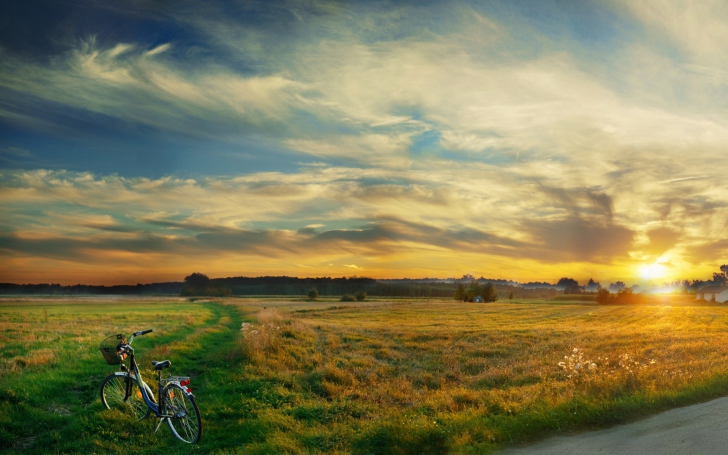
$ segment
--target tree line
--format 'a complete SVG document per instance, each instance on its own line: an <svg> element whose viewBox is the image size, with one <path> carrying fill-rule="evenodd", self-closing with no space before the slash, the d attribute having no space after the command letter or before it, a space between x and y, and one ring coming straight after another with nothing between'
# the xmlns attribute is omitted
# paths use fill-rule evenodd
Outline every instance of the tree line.
<svg viewBox="0 0 728 455"><path fill-rule="evenodd" d="M534 283L519 284L512 281L475 278L470 275L441 281L434 279L422 279L379 280L363 277L340 277L304 278L281 276L208 278L204 273L195 272L185 278L183 282L166 282L130 285L94 285L26 284L0 283L0 294L26 295L31 294L54 295L165 295L254 296L262 295L305 296L314 288L319 296L357 295L360 291L370 296L388 297L437 298L453 298L457 300L470 300L480 294L486 302L493 298L499 299L514 298L538 299L551 298L560 293L601 293L600 301L621 303L634 302L640 298L634 289L619 280L603 288L599 282L592 279L582 287L575 279L563 277L556 284ZM695 292L706 285L728 285L728 265L723 264L710 280L676 281L670 286L685 292Z"/></svg>
<svg viewBox="0 0 728 455"><path fill-rule="evenodd" d="M81 284L71 285L65 285L49 283L37 284L26 284L0 283L0 294L27 295L31 295L36 294L41 295L134 295L138 294L157 295L178 295L182 287L183 283L179 282L161 282L156 283L129 285L115 285L111 286L97 285L85 285Z"/></svg>

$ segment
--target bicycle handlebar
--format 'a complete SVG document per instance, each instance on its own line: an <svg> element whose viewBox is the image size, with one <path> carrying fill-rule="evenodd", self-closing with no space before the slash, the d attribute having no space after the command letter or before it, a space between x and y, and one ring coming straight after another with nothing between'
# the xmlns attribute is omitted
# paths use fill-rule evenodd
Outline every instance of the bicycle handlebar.
<svg viewBox="0 0 728 455"><path fill-rule="evenodd" d="M153 329L149 329L147 330L135 332L131 335L131 337L128 341L128 343L130 346L136 336L144 335L153 331Z"/></svg>

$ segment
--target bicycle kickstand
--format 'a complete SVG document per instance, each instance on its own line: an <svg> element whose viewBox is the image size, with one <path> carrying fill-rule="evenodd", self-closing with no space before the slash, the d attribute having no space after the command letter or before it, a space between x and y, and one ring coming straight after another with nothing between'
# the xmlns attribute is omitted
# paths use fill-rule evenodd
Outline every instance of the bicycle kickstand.
<svg viewBox="0 0 728 455"><path fill-rule="evenodd" d="M161 425L163 421L169 417L162 417L161 416L160 421L156 428L154 433L156 434Z"/></svg>

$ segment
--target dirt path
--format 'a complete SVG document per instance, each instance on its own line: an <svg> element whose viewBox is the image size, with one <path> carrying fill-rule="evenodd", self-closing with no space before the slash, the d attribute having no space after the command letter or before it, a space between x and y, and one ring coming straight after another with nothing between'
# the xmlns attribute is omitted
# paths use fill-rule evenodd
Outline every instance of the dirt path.
<svg viewBox="0 0 728 455"><path fill-rule="evenodd" d="M634 423L597 431L565 437L557 437L526 447L509 449L497 453L501 455L537 455L616 454L625 455L648 454L674 455L681 454L728 454L728 398L721 398L708 402L671 410Z"/></svg>

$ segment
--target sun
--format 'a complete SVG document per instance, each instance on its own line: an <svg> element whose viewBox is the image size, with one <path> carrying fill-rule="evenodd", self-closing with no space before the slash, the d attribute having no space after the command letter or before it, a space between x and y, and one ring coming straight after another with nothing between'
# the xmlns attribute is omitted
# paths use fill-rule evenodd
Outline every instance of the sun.
<svg viewBox="0 0 728 455"><path fill-rule="evenodd" d="M667 267L662 263L668 262L668 259L661 257L655 263L643 266L640 270L640 274L644 280L662 279L665 276L667 271Z"/></svg>

